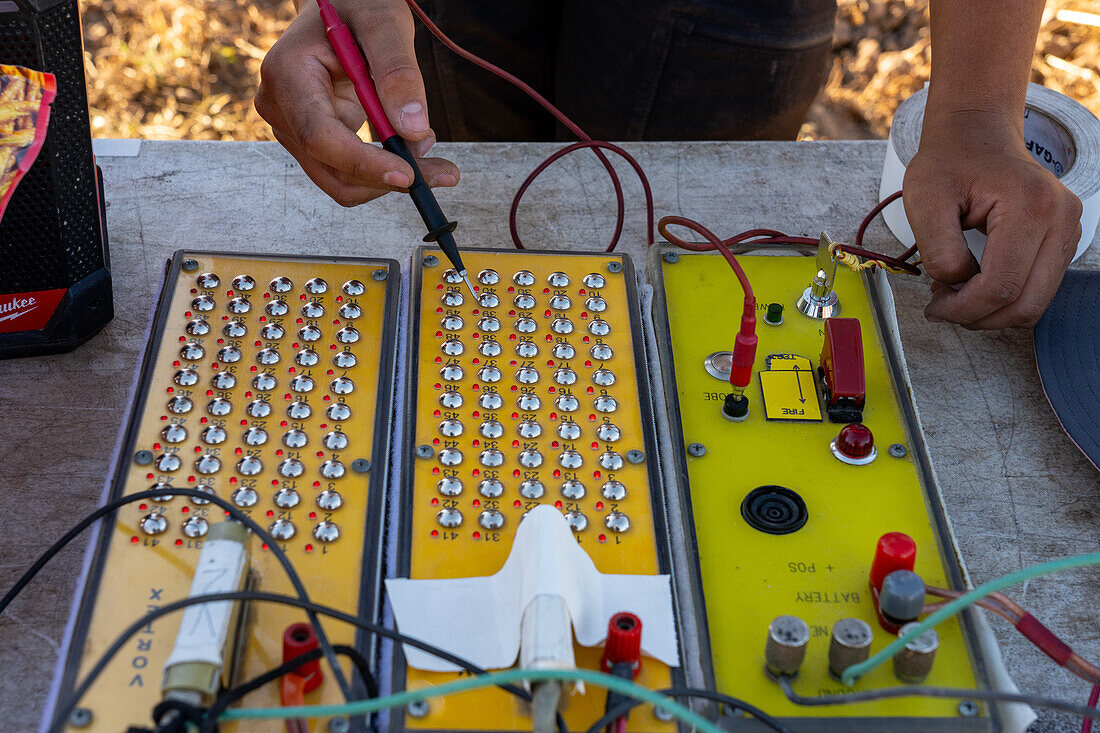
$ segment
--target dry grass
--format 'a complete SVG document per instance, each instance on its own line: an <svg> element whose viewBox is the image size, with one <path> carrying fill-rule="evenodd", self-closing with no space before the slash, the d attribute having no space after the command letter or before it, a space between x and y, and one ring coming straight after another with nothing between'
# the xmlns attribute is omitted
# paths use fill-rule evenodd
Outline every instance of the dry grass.
<svg viewBox="0 0 1100 733"><path fill-rule="evenodd" d="M898 104L928 81L931 58L926 0L840 0L833 49L833 66L827 86L814 104L799 137L806 139L882 138L888 134L890 122ZM1079 101L1100 117L1100 4L1098 0L1048 0L1033 62L1031 80L1056 90Z"/></svg>
<svg viewBox="0 0 1100 733"><path fill-rule="evenodd" d="M94 135L101 137L133 137L171 139L271 139L270 130L251 107L260 61L295 13L290 0L258 0L248 3L225 0L85 0L83 6L88 83ZM884 138L897 105L927 80L930 61L926 0L839 0L833 67L827 86L811 110L800 137L807 139ZM1033 65L1032 80L1068 94L1100 116L1100 0L1050 0Z"/></svg>

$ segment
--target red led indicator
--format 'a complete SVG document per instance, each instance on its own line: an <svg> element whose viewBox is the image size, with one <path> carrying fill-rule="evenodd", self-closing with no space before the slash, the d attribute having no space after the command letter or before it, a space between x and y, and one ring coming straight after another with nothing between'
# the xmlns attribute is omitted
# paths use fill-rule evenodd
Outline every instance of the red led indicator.
<svg viewBox="0 0 1100 733"><path fill-rule="evenodd" d="M135 544L139 543L140 539L136 536L131 537L131 544Z"/></svg>
<svg viewBox="0 0 1100 733"><path fill-rule="evenodd" d="M183 543L181 539L176 539L175 541L175 545L178 546L182 546Z"/></svg>
<svg viewBox="0 0 1100 733"><path fill-rule="evenodd" d="M439 534L438 530L435 530L433 529L430 534L434 538L439 536Z"/></svg>
<svg viewBox="0 0 1100 733"><path fill-rule="evenodd" d="M479 499L474 499L472 503L473 507L480 507L481 503Z"/></svg>
<svg viewBox="0 0 1100 733"><path fill-rule="evenodd" d="M472 535L473 539L480 539L481 535L479 531L475 531Z"/></svg>
<svg viewBox="0 0 1100 733"><path fill-rule="evenodd" d="M313 545L311 544L306 544L304 548L305 552L309 553L313 551Z"/></svg>
<svg viewBox="0 0 1100 733"><path fill-rule="evenodd" d="M439 504L439 499L433 497L430 502L432 506L438 506Z"/></svg>
<svg viewBox="0 0 1100 733"><path fill-rule="evenodd" d="M515 508L519 508L522 506L522 502L518 499L514 501L514 506Z"/></svg>

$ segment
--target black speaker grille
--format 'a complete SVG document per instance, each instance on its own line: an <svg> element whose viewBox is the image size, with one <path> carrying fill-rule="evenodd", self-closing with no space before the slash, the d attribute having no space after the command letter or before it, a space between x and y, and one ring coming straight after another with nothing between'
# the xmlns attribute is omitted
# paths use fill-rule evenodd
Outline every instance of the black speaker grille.
<svg viewBox="0 0 1100 733"><path fill-rule="evenodd" d="M53 73L57 80L57 96L52 103L47 137L37 160L19 184L0 223L0 293L67 287L105 265L87 106L80 21L76 1L66 2L36 17L32 14L10 13L0 17L0 63L20 65Z"/></svg>

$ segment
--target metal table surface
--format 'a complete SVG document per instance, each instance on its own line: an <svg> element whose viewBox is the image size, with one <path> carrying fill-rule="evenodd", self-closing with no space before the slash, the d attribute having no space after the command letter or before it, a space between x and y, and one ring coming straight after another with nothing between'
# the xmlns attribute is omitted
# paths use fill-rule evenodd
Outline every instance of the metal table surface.
<svg viewBox="0 0 1100 733"><path fill-rule="evenodd" d="M407 199L396 195L353 209L340 208L314 187L289 156L275 143L147 142L101 146L117 316L99 337L70 354L0 362L0 589L7 589L35 557L97 504L129 397L166 259L178 248L407 257L420 238L421 223ZM925 322L921 311L929 293L926 278L893 278L901 335L927 440L963 556L976 583L1050 558L1100 549L1100 476L1065 436L1040 389L1029 330L980 333ZM876 202L884 141L810 143L639 143L625 145L649 174L658 214L680 214L698 219L724 235L761 225L811 237L824 229L839 239L850 238L863 215ZM8 669L0 694L0 718L8 731L34 730L47 693L87 540L82 539L58 556L0 619L0 655ZM456 160L464 175L461 185L440 195L447 213L460 221L459 244L509 248L507 213L513 192L536 163L559 146L551 144L439 144L435 153ZM609 184L594 156L579 153L555 165L529 192L519 220L529 247L602 249L612 230L614 207ZM1100 594L1100 572L1084 570L1032 581L1012 594L1087 658L1100 659L1100 627L1094 599ZM1084 702L1089 686L1058 668L1010 628L993 620L1008 669L1022 689ZM645 238L641 188L624 164L620 168L628 199L622 250L642 260ZM1041 710L1033 730L1072 730L1081 724L1069 716ZM898 247L880 220L869 230L866 242L874 250ZM1100 248L1093 247L1075 266L1100 270Z"/></svg>

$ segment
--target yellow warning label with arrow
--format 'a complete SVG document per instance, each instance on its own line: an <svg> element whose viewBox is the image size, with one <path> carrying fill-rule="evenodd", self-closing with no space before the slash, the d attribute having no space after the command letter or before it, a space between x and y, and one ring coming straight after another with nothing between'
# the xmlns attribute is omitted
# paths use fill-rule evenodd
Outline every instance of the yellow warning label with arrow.
<svg viewBox="0 0 1100 733"><path fill-rule="evenodd" d="M803 421L821 421L822 417L813 371L805 365L809 360L802 357L790 360L772 360L769 365L776 367L759 373L766 418L770 420Z"/></svg>

